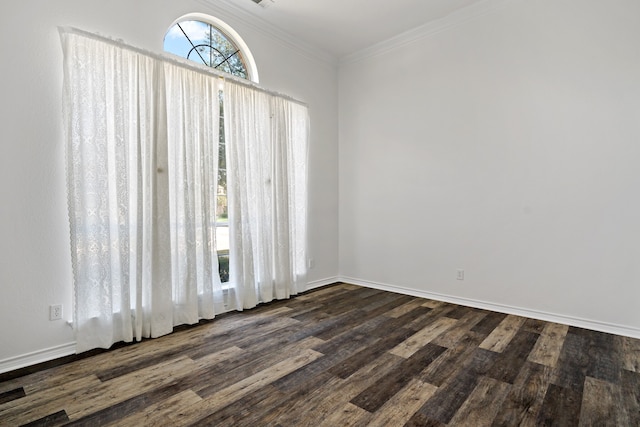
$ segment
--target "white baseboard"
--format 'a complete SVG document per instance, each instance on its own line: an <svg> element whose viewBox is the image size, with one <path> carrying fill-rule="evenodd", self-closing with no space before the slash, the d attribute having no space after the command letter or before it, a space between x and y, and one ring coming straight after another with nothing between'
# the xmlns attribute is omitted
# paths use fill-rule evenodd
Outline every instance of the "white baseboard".
<svg viewBox="0 0 640 427"><path fill-rule="evenodd" d="M0 361L0 374L45 362L71 355L76 353L76 342L66 344L46 349L39 350L34 352L5 359ZM306 286L305 291L311 290L332 284L339 281L337 277L333 277L310 282Z"/></svg>
<svg viewBox="0 0 640 427"><path fill-rule="evenodd" d="M3 373L38 364L74 354L76 353L76 343L72 342L58 346L40 350L30 353L5 359L0 361L0 373Z"/></svg>
<svg viewBox="0 0 640 427"><path fill-rule="evenodd" d="M328 278L315 281L311 282L308 283L305 290L307 291L329 285L333 284L340 281L341 280L337 277L330 277L332 278Z"/></svg>
<svg viewBox="0 0 640 427"><path fill-rule="evenodd" d="M424 291L393 285L380 283L349 277L340 277L338 281L356 285L434 300L514 315L573 326L592 330L640 339L640 329L632 327L552 313L505 305L430 292Z"/></svg>
<svg viewBox="0 0 640 427"><path fill-rule="evenodd" d="M608 333L640 339L640 329L626 326L534 310L453 296L424 291L349 277L332 277L307 283L306 291L340 282L418 297L482 309L563 324ZM66 344L22 355L0 360L0 374L40 363L75 354L77 345L73 342Z"/></svg>

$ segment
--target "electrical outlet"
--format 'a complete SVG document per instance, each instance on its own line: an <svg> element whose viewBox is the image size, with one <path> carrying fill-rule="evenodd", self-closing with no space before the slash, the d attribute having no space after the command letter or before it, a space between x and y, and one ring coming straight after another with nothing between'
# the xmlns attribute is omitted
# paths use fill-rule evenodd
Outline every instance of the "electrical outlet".
<svg viewBox="0 0 640 427"><path fill-rule="evenodd" d="M309 269L313 269L315 266L315 260L313 258L309 258L308 261L308 267Z"/></svg>
<svg viewBox="0 0 640 427"><path fill-rule="evenodd" d="M62 305L57 304L59 305L50 305L50 319L51 321L58 320L62 319L62 314L63 312Z"/></svg>
<svg viewBox="0 0 640 427"><path fill-rule="evenodd" d="M464 270L462 269L457 269L456 272L456 279L459 280L464 280Z"/></svg>

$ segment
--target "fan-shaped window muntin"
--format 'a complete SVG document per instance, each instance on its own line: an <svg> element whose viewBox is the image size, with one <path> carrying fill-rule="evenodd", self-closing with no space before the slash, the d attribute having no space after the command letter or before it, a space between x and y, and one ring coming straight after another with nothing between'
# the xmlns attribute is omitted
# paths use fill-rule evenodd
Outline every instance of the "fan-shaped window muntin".
<svg viewBox="0 0 640 427"><path fill-rule="evenodd" d="M174 24L165 35L164 42L164 50L195 62L205 65L241 78L254 80L250 74L247 58L238 44L219 27L208 22L192 19L186 19Z"/></svg>

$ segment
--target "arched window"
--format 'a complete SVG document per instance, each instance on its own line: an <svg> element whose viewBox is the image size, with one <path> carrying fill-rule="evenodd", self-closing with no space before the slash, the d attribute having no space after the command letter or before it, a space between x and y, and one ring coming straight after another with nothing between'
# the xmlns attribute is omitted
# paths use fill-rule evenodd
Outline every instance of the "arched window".
<svg viewBox="0 0 640 427"><path fill-rule="evenodd" d="M218 19L204 14L188 14L177 20L169 29L165 35L164 42L164 50L179 56L233 75L242 78L258 83L258 74L253 57L247 46L239 35L230 26Z"/></svg>
<svg viewBox="0 0 640 427"><path fill-rule="evenodd" d="M230 26L218 19L204 14L189 14L178 19L167 31L164 38L164 50L168 52L237 77L258 83L258 74L253 57L247 46L240 36ZM229 281L229 250L228 197L226 148L224 126L224 96L221 91L219 95L220 113L218 151L218 180L216 216L215 220L216 236L216 251L218 255L219 273L222 284Z"/></svg>

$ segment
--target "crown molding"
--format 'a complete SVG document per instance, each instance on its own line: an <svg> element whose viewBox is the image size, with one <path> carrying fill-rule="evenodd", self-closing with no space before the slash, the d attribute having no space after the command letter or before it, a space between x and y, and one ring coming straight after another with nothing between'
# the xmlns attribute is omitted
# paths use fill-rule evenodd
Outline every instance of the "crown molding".
<svg viewBox="0 0 640 427"><path fill-rule="evenodd" d="M366 48L340 58L340 65L357 62L372 57L384 55L392 51L403 47L465 23L490 13L504 6L512 0L483 0L460 9L445 16L439 19L434 20Z"/></svg>
<svg viewBox="0 0 640 427"><path fill-rule="evenodd" d="M298 54L308 59L313 60L332 67L337 67L338 63L338 58L331 54L315 47L302 41L261 18L240 7L232 1L228 0L194 0L201 4L211 11L216 17L229 21L238 22L262 35L270 38L282 46L292 50Z"/></svg>

